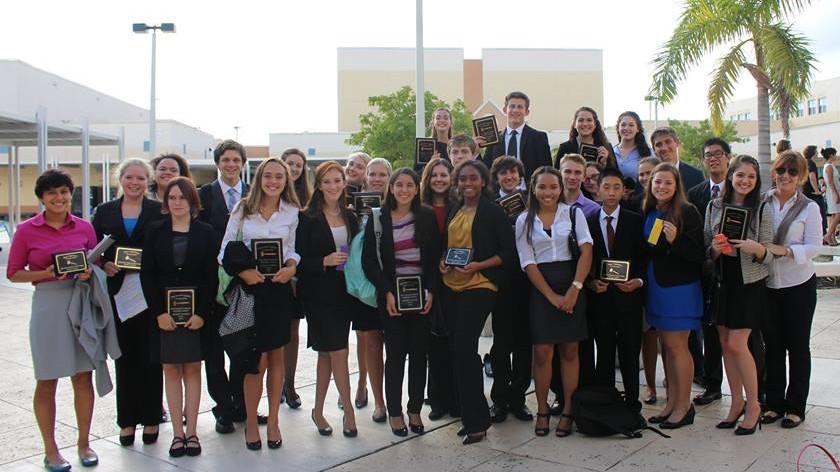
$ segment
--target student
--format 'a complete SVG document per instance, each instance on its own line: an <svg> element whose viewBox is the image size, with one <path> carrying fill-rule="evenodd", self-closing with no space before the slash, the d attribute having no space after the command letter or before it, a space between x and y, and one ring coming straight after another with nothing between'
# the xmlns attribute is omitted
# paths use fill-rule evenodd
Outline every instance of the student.
<svg viewBox="0 0 840 472"><path fill-rule="evenodd" d="M615 359L617 350L626 403L635 413L640 411L638 374L639 370L639 354L641 347L641 334L639 330L642 320L645 250L642 237L642 220L640 215L624 208L620 203L623 192L623 183L621 173L616 168L606 168L599 176L599 194L603 200L602 210L587 218L589 229L593 242L592 270L593 276L587 284L589 289L587 318L594 327L594 335L597 346L596 381L602 385L615 386ZM629 272L627 281L614 281L604 280L602 262L605 258L629 262Z"/></svg>
<svg viewBox="0 0 840 472"><path fill-rule="evenodd" d="M299 216L299 224L296 236L296 251L300 256L298 293L307 305L308 346L318 352L315 403L311 413L312 419L320 435L327 436L332 435L332 429L323 416L324 403L331 375L334 379L341 401L344 406L343 433L346 437L357 437L354 408L351 402L348 357L348 338L350 326L359 302L347 293L342 266L347 260L348 254L340 248L348 245L359 227L356 217L346 206L345 175L340 165L334 161L327 161L316 167L313 194L307 207Z"/></svg>
<svg viewBox="0 0 840 472"><path fill-rule="evenodd" d="M428 126L429 130L429 136L435 139L435 152L432 159L440 158L445 160L449 160L448 153L448 146L449 142L452 137L452 129L453 123L451 110L444 108L437 108L432 112L432 116Z"/></svg>
<svg viewBox="0 0 840 472"><path fill-rule="evenodd" d="M654 156L649 156L639 160L638 171L636 175L636 179L638 183L627 209L640 213L643 203L646 188L651 174L654 168L662 162L660 159Z"/></svg>
<svg viewBox="0 0 840 472"><path fill-rule="evenodd" d="M430 407L429 419L436 422L448 413L453 417L460 417L460 410L454 388L454 378L452 356L449 341L449 333L443 326L432 330L429 340L427 394ZM456 198L452 184L453 165L448 161L441 159L427 165L424 169L420 185L420 197L423 204L431 207L435 215L439 235L443 235L446 230L447 218L451 207L455 204ZM440 311L441 300L439 296L435 301L431 317L437 316Z"/></svg>
<svg viewBox="0 0 840 472"><path fill-rule="evenodd" d="M619 169L624 176L635 180L638 172L638 167L640 160L650 156L652 152L646 141L645 134L641 119L637 113L632 111L627 111L619 114L616 124L616 130L619 143L613 146L613 150L617 163Z"/></svg>
<svg viewBox="0 0 840 472"><path fill-rule="evenodd" d="M483 384L481 360L478 354L478 339L489 313L494 305L499 286L508 282L504 265L513 261L514 242L504 212L490 200L487 189L490 184L489 170L479 161L467 161L457 167L455 177L461 198L452 209L444 238L443 248L469 248L471 252L469 262L463 267L453 267L445 264L445 257L440 260L440 267L444 284L441 296L449 327L457 390L460 401L463 427L459 432L465 445L482 441L491 423L487 402L483 392Z"/></svg>
<svg viewBox="0 0 840 472"><path fill-rule="evenodd" d="M661 161L669 163L675 166L679 172L683 189L690 189L701 183L704 179L702 171L680 160L680 150L681 142L678 137L675 130L669 127L661 127L654 130L651 136L651 143L656 155Z"/></svg>
<svg viewBox="0 0 840 472"><path fill-rule="evenodd" d="M525 93L518 91L511 92L505 97L503 111L507 121L506 128L499 133L500 142L488 147L482 160L489 169L496 158L503 155L514 157L522 162L525 172L526 181L530 179L531 174L539 167L552 163L547 133L537 130L524 123L530 111L530 100ZM484 144L484 138L479 136L476 140L480 146Z"/></svg>
<svg viewBox="0 0 840 472"><path fill-rule="evenodd" d="M344 171L347 181L347 189L348 195L355 192L362 192L365 188L365 181L367 165L371 160L371 156L363 152L356 152L349 155L345 164Z"/></svg>
<svg viewBox="0 0 840 472"><path fill-rule="evenodd" d="M440 253L440 238L433 211L419 202L419 178L413 170L402 168L392 175L381 214L382 234L378 245L372 222L366 225L363 255L363 267L366 275L376 287L378 304L387 352L385 367L385 389L390 425L393 433L398 436L406 436L408 430L402 413L402 392L406 361L408 356L408 390L409 396L407 408L410 430L416 434L423 434L424 428L420 413L423 402L426 377L426 360L430 327L428 315L437 293L440 277L437 267ZM398 295L397 276L421 276L421 289L424 294L422 306L418 310L406 312L399 310L397 300Z"/></svg>
<svg viewBox="0 0 840 472"><path fill-rule="evenodd" d="M74 185L69 173L61 167L45 170L36 180L34 193L45 210L18 225L11 243L6 276L13 283L30 283L34 285L29 324L29 341L36 382L33 401L35 416L44 446L44 467L53 472L70 471L71 465L59 451L55 436L56 404L56 391L59 379L67 377L71 379L78 431L77 450L80 461L86 467L97 465L99 461L97 454L90 448L89 435L94 403L92 376L95 364L80 342L67 314L67 308L74 293L75 277L55 277L52 255L58 252L82 250L88 251L97 245L96 234L90 223L71 214L72 197ZM77 280L86 281L91 277L91 270L76 275ZM58 317L63 310L64 316Z"/></svg>
<svg viewBox="0 0 840 472"><path fill-rule="evenodd" d="M647 242L648 263L646 271L646 321L656 329L666 354L667 400L666 405L660 413L649 418L650 423L660 423L661 428L674 429L693 424L695 410L690 400L693 366L693 362L688 349L688 337L690 330L699 328L703 310L703 300L700 280L704 256L702 222L698 211L686 200L679 173L675 165L664 162L654 169L647 189L644 206L644 223L643 236Z"/></svg>
<svg viewBox="0 0 840 472"><path fill-rule="evenodd" d="M599 164L595 162L587 162L585 167L584 178L582 188L582 192L586 198L588 198L593 201L600 204L601 202L598 192L599 186L599 175L604 168Z"/></svg>
<svg viewBox="0 0 840 472"><path fill-rule="evenodd" d="M202 452L196 430L201 391L201 362L206 349L209 327L203 321L210 316L217 286L217 266L214 256L219 245L216 233L211 226L198 220L200 201L192 181L182 176L171 180L164 191L162 212L170 217L154 223L150 226L145 239L140 277L149 312L155 317L158 330L152 341L164 370L166 396L169 408L174 436L169 451L169 456L178 457L185 455L196 456ZM194 313L180 326L168 310L167 288L190 287L194 289L193 295ZM181 411L186 421L186 434L184 430Z"/></svg>
<svg viewBox="0 0 840 472"><path fill-rule="evenodd" d="M559 168L561 159L568 154L582 154L582 146L587 145L597 147L597 157L594 161L605 167L617 167L616 160L612 146L605 133L594 109L584 106L576 110L570 128L568 141L560 144L555 159L555 167Z"/></svg>
<svg viewBox="0 0 840 472"><path fill-rule="evenodd" d="M823 231L825 234L828 224L828 212L827 214L829 200L827 182L824 172L821 178L817 171L817 166L814 160L818 153L818 147L815 145L808 145L803 149L802 154L808 164L808 176L803 187L803 194L810 199L817 203L820 208ZM777 155L783 151L777 150ZM787 149L791 148L789 142Z"/></svg>
<svg viewBox="0 0 840 472"><path fill-rule="evenodd" d="M457 167L463 162L470 160L476 159L478 154L478 146L472 137L463 134L454 136L449 142L448 149L448 154L453 167Z"/></svg>
<svg viewBox="0 0 840 472"><path fill-rule="evenodd" d="M115 324L122 354L115 362L117 409L117 422L121 429L119 438L121 446L129 446L134 443L136 425L143 425L142 439L144 444L152 444L158 439L163 389L163 375L160 363L152 361L150 350L150 330L152 323L148 309L137 313L127 313L122 317L115 311ZM116 241L102 256L103 268L108 276L108 289L112 299L122 289L127 277L130 283L139 281L139 274L135 271L122 270L114 264L116 250L120 247L143 248L147 228L154 222L163 218L160 203L147 198L148 183L151 179L152 169L144 159L130 158L121 162L117 169L116 174L119 185L119 198L99 205L93 217L92 224L100 241L108 234Z"/></svg>
<svg viewBox="0 0 840 472"><path fill-rule="evenodd" d="M769 273L768 266L772 259L764 245L773 242L773 208L761 203L761 184L758 161L749 156L741 155L734 159L725 178L725 190L721 196L709 202L704 227L704 235L710 258L716 262L717 275L722 282L726 296L715 313L710 313L719 333L719 345L723 346L723 354L732 400L727 418L716 426L720 429L734 428L740 416L744 416L743 423L734 431L736 435L754 434L759 421L761 410L759 399L756 363L749 348L749 341L752 331L758 329L765 312L767 295L765 282ZM725 205L733 205L748 210L745 238L728 239L719 237Z"/></svg>
<svg viewBox="0 0 840 472"><path fill-rule="evenodd" d="M538 409L535 434L542 437L548 435L550 415L547 400L549 387L552 379L552 369L555 350L559 348L560 374L564 396L560 420L555 429L555 435L562 438L572 433L571 396L578 387L579 375L578 343L587 336L586 294L582 292L584 282L591 266L592 242L583 212L579 208L564 201L562 175L549 165L536 170L532 178L529 192L528 211L519 215L516 224L516 244L521 266L532 284L529 309L529 315L534 351L534 375ZM574 232L579 251L577 255L569 246L572 229L571 212L575 212Z"/></svg>
<svg viewBox="0 0 840 472"><path fill-rule="evenodd" d="M561 158L557 168L559 169L563 178L563 182L564 200L570 204L575 203L581 206L584 213L587 217L599 211L601 206L592 200L583 195L582 186L585 176L586 162L583 157L578 154L567 154Z"/></svg>
<svg viewBox="0 0 840 472"><path fill-rule="evenodd" d="M219 325L227 310L226 306L214 303L213 315L204 320L208 327L207 351L205 358L205 372L207 379L207 389L210 396L216 404L212 409L216 421L215 430L221 434L229 434L235 430L234 422L244 421L246 417L245 404L243 394L244 371L238 359L230 358L229 376L225 371L224 347L218 332ZM249 191L249 185L240 178L246 159L245 148L238 142L231 140L224 140L217 145L213 152L213 156L217 169L217 179L201 187L198 192L201 204L199 220L212 226L217 236L217 241L221 244L229 218L230 212Z"/></svg>
<svg viewBox="0 0 840 472"><path fill-rule="evenodd" d="M282 443L278 421L278 417L284 374L284 347L290 339L290 322L293 306L293 297L290 281L295 274L300 257L295 251L295 240L298 223L299 203L291 181L289 168L281 158L272 157L262 161L256 170L253 187L246 198L235 207L227 226L218 257L228 274L237 276L245 292L253 295L255 336L252 354L245 354L246 372L243 386L246 409L245 446L250 450L261 449L257 408L263 389L263 378L267 375L267 387L269 412L267 422L267 444L270 449L278 449ZM252 241L256 239L280 239L282 244L281 267L272 275L263 274L255 268Z"/></svg>
<svg viewBox="0 0 840 472"><path fill-rule="evenodd" d="M154 172L154 177L150 187L150 193L153 199L157 201L162 201L163 193L169 181L176 177L181 176L192 179L188 163L184 158L176 154L163 154L151 159L150 164Z"/></svg>
<svg viewBox="0 0 840 472"><path fill-rule="evenodd" d="M837 153L835 149L830 147L822 150L822 154L825 160L825 164L823 168L823 174L826 184L825 200L827 208L826 212L828 216L827 232L824 238L824 243L833 246L837 246L836 233L838 225L840 222L840 177L836 165L836 159Z"/></svg>

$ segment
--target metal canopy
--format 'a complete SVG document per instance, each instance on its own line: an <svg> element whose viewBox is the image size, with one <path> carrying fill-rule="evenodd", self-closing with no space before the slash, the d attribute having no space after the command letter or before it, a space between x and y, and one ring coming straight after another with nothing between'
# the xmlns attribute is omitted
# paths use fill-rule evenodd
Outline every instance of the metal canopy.
<svg viewBox="0 0 840 472"><path fill-rule="evenodd" d="M2 113L0 113L0 144L23 147L33 147L38 145L38 125L37 121ZM83 142L83 130L79 127L65 125L47 124L48 141L50 146L81 146ZM118 137L100 133L89 132L89 145L118 145L120 141Z"/></svg>

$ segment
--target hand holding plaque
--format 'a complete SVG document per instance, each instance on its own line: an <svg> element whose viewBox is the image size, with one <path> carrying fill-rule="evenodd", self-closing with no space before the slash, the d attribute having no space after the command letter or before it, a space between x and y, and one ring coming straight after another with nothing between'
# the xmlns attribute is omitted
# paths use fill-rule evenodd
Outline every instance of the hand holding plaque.
<svg viewBox="0 0 840 472"><path fill-rule="evenodd" d="M526 204L523 196L519 191L511 194L496 200L496 201L505 211L509 219L515 218L526 209Z"/></svg>
<svg viewBox="0 0 840 472"><path fill-rule="evenodd" d="M401 312L418 312L423 309L424 301L424 295L421 276L417 275L415 276L396 276L396 299L397 311Z"/></svg>
<svg viewBox="0 0 840 472"><path fill-rule="evenodd" d="M474 135L483 137L485 141L480 147L486 147L500 142L498 128L495 115L489 115L484 117L473 119L473 125Z"/></svg>
<svg viewBox="0 0 840 472"><path fill-rule="evenodd" d="M448 248L445 256L444 263L445 265L455 267L465 267L471 261L472 249L470 248L456 248Z"/></svg>
<svg viewBox="0 0 840 472"><path fill-rule="evenodd" d="M87 271L89 267L85 250L77 250L75 251L68 251L53 254L53 269L56 277L83 273Z"/></svg>
<svg viewBox="0 0 840 472"><path fill-rule="evenodd" d="M599 276L600 280L608 282L625 282L629 280L630 270L630 261L611 259L602 259Z"/></svg>
<svg viewBox="0 0 840 472"><path fill-rule="evenodd" d="M283 262L283 243L282 239L276 238L266 238L264 239L255 239L251 240L251 250L256 263L256 268L258 272L264 276L271 277L275 275L282 268Z"/></svg>
<svg viewBox="0 0 840 472"><path fill-rule="evenodd" d="M436 151L436 142L434 138L416 138L415 147L415 164L426 164L431 160Z"/></svg>
<svg viewBox="0 0 840 472"><path fill-rule="evenodd" d="M729 205L725 205L722 214L720 222L720 233L724 234L729 239L743 240L746 236L747 225L749 217L749 211L745 208Z"/></svg>
<svg viewBox="0 0 840 472"><path fill-rule="evenodd" d="M195 287L173 287L165 289L167 308L167 312L175 322L176 326L184 326L195 312Z"/></svg>

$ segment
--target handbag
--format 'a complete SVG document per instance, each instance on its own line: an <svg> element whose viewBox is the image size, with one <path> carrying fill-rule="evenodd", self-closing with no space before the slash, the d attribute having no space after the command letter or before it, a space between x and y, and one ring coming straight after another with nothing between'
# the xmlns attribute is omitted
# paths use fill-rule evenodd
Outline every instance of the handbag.
<svg viewBox="0 0 840 472"><path fill-rule="evenodd" d="M346 292L370 307L377 308L377 294L376 287L366 278L362 265L362 255L364 244L364 227L359 232L352 240L350 246L350 254L344 266ZM376 250L380 268L382 267L379 249L382 231L380 216L381 208L374 208L368 222L373 219L374 229L374 234L376 238Z"/></svg>
<svg viewBox="0 0 840 472"><path fill-rule="evenodd" d="M571 229L568 236L568 249L573 261L577 261L580 256L580 249L577 238L576 233L576 214L577 208L581 207L578 203L574 203L570 208L570 215Z"/></svg>
<svg viewBox="0 0 840 472"><path fill-rule="evenodd" d="M246 292L240 284L236 284L234 290L230 290L228 297L228 309L220 324L219 331L225 350L231 358L235 357L245 351L255 350L256 331L255 326L255 296Z"/></svg>

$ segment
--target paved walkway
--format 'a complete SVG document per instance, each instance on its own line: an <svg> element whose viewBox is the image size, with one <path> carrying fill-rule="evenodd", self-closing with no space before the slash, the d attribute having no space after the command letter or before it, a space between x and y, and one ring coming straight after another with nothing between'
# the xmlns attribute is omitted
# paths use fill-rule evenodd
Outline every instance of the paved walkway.
<svg viewBox="0 0 840 472"><path fill-rule="evenodd" d="M314 400L314 352L301 350L297 380L303 405L298 411L281 406L281 426L284 441L281 450L246 451L241 424L233 435L216 435L208 395L203 393L198 432L205 452L198 458L169 459L167 452L172 429L163 425L159 444L144 446L138 437L134 447L122 448L118 444L114 393L97 400L92 431L92 446L101 456L98 472L143 470L216 471L226 470L273 471L312 471L319 470L364 471L394 470L427 472L456 470L605 471L645 470L694 471L793 471L798 453L809 442L819 443L840 457L840 389L835 382L840 376L840 290L821 290L812 332L813 370L808 420L796 430L782 430L775 424L751 436L736 438L731 431L717 431L713 425L725 416L729 398L699 409L694 426L675 431L669 440L647 432L642 439L588 438L576 434L564 439L533 436L533 423L522 423L513 418L490 429L487 440L469 447L461 446L455 433L460 425L451 418L434 422L425 419L427 434L400 439L392 435L387 425L371 422L372 405L357 411L358 438L348 439L341 436L341 412L335 407L336 395L332 386L327 401L326 416L338 434L328 438L320 437L308 416ZM40 437L32 413L33 376L27 337L31 289L0 280L0 369L4 373L0 385L0 471L43 471ZM76 470L81 469L74 447L76 432L69 381L64 380L59 385L57 438L66 455ZM803 456L804 471L834 471L828 459L812 448ZM482 338L482 350L489 350L489 340ZM528 396L531 409L536 410L534 396ZM355 358L355 346L351 346L351 359ZM643 412L651 415L658 406ZM305 338L305 324L300 331Z"/></svg>

